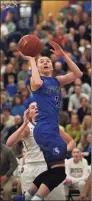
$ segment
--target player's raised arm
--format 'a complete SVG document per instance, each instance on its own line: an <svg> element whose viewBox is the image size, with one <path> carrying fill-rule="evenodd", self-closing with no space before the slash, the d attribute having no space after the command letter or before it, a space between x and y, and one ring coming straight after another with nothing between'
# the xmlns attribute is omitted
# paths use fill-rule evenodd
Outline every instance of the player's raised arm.
<svg viewBox="0 0 92 201"><path fill-rule="evenodd" d="M68 56L62 49L58 44L52 41L51 40L50 44L53 48L53 50L51 49L52 52L57 55L63 58L64 59L68 66L71 71L71 72L67 74L62 76L58 76L56 77L60 83L61 86L68 84L76 80L76 79L81 77L83 73L82 73L78 67Z"/></svg>
<svg viewBox="0 0 92 201"><path fill-rule="evenodd" d="M29 129L27 125L28 125L29 121L27 117L28 113L28 110L26 110L24 114L24 121L22 125L9 137L6 143L6 144L8 147L12 147L21 140L22 140L23 137L24 139L25 135L27 136L29 132Z"/></svg>
<svg viewBox="0 0 92 201"><path fill-rule="evenodd" d="M33 91L37 90L38 89L42 86L43 82L40 77L40 75L38 69L36 65L36 62L34 57L26 56L24 56L20 51L20 55L26 60L29 60L31 65L32 71L31 83L31 87Z"/></svg>

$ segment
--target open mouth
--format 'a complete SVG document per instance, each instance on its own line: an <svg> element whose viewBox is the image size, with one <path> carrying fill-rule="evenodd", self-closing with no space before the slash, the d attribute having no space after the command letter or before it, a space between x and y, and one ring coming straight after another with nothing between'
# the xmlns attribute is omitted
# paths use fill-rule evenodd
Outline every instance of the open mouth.
<svg viewBox="0 0 92 201"><path fill-rule="evenodd" d="M49 66L44 66L45 69L49 68L47 67Z"/></svg>
<svg viewBox="0 0 92 201"><path fill-rule="evenodd" d="M38 110L36 110L35 113L38 114Z"/></svg>

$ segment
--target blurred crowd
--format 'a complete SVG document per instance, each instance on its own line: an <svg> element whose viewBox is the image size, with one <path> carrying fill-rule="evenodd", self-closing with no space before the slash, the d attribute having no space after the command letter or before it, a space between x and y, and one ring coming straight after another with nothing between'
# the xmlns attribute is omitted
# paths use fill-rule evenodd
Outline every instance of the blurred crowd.
<svg viewBox="0 0 92 201"><path fill-rule="evenodd" d="M60 74L66 74L69 70L66 64L63 59L58 57L54 54L50 52L50 48L49 41L53 40L59 44L67 53L74 62L76 63L83 73L82 80L78 79L73 83L67 86L61 88L62 100L62 108L60 112L60 123L64 128L73 138L76 142L81 151L85 152L90 150L90 146L89 137L91 133L91 7L89 6L89 2L83 4L83 2L78 2L77 4L71 5L67 3L66 7L62 8L58 14L55 21L54 18L53 13L48 13L48 19L45 21L41 12L41 1L38 1L39 5L32 4L31 7L27 5L23 5L13 8L2 9L1 18L1 37L0 41L1 47L0 55L1 59L1 78L0 76L1 94L0 112L1 114L1 124L0 128L2 139L5 140L20 126L23 120L23 115L29 104L32 100L31 88L30 87L31 67L28 62L23 60L20 56L18 50L18 42L20 38L24 35L29 33L33 33L37 35L40 39L44 45L41 55L45 55L51 58L54 68L54 76Z"/></svg>
<svg viewBox="0 0 92 201"><path fill-rule="evenodd" d="M68 1L66 7L60 9L55 21L53 13L48 13L48 17L45 21L41 12L41 1L35 1L30 5L18 5L17 7L4 9L2 6L1 13L1 17L0 21L1 27L1 37L0 42L1 48L0 52L1 62L0 66L1 70L0 83L1 90L0 94L1 98L0 105L0 113L1 125L0 123L1 140L5 143L9 136L13 134L16 130L22 124L24 112L32 101L32 96L30 84L31 71L31 67L28 62L23 60L19 54L18 49L18 42L23 35L32 33L37 35L43 43L44 47L41 53L42 56L46 56L50 57L53 63L54 71L53 76L66 74L69 70L66 64L63 59L50 52L50 48L49 41L52 40L58 43L68 55L78 66L83 73L82 79L76 79L76 81L67 86L61 87L62 101L61 106L59 123L63 128L76 142L77 146L88 160L88 164L90 165L91 143L91 135L92 131L91 126L91 7L90 2L77 1L79 2L72 4L71 5ZM21 141L13 147L14 152L18 158L22 157L23 151L23 145Z"/></svg>

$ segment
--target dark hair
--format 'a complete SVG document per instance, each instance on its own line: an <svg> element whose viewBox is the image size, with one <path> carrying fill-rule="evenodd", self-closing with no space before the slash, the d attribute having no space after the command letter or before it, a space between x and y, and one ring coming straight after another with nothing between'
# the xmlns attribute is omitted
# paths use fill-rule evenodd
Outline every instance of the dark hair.
<svg viewBox="0 0 92 201"><path fill-rule="evenodd" d="M16 98L19 98L20 100L20 104L22 104L22 97L20 95L16 94L14 97L12 106L14 106L16 103Z"/></svg>
<svg viewBox="0 0 92 201"><path fill-rule="evenodd" d="M10 108L8 107L4 107L3 110L3 112L6 111L10 112Z"/></svg>

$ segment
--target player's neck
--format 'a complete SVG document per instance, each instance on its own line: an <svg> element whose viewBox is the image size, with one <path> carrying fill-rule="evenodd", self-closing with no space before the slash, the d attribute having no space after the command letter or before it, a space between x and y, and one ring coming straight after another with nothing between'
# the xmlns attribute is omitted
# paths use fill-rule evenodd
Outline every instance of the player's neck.
<svg viewBox="0 0 92 201"><path fill-rule="evenodd" d="M42 74L41 72L40 76L51 77L52 77L52 73L46 73Z"/></svg>
<svg viewBox="0 0 92 201"><path fill-rule="evenodd" d="M32 124L35 125L36 124L35 119L36 118L32 118Z"/></svg>

